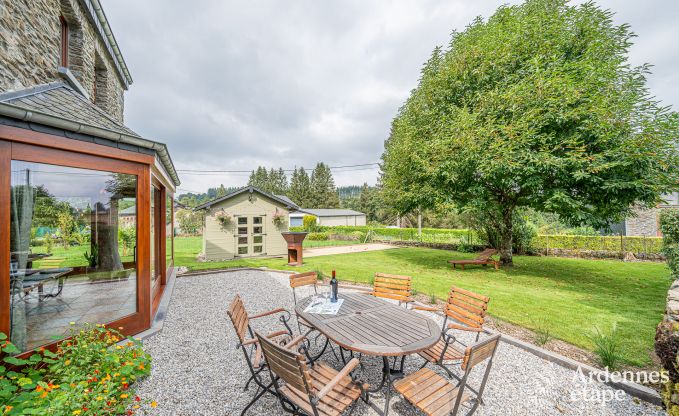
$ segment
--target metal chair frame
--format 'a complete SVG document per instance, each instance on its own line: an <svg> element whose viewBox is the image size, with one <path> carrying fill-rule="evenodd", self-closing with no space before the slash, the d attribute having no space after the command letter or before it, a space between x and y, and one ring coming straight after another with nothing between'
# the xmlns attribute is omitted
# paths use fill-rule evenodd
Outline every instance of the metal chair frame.
<svg viewBox="0 0 679 416"><path fill-rule="evenodd" d="M318 295L318 290L317 286L318 276L317 272L307 272L305 273L293 274L289 276L290 285L293 293L293 300L295 305L297 304L296 291L296 287L307 286L313 286L314 293ZM296 319L298 327L299 333L305 335L308 350L312 349L311 340L309 340L310 334L317 330L314 328L305 324L300 323L299 315ZM319 353L312 357L314 362L324 354L330 343L329 339L325 336L325 341ZM313 342L316 346L320 345L319 338L324 337L322 333L318 332L318 334L313 337ZM337 355L331 345L332 352L337 358ZM308 328L305 332L302 328L302 326ZM301 281L303 283L296 283Z"/></svg>
<svg viewBox="0 0 679 416"><path fill-rule="evenodd" d="M258 340L255 336L255 333L250 325L250 320L256 319L276 314L281 314L278 318L281 323L285 326L285 330L277 331L267 335L267 338L274 338L284 336L292 340L292 330L287 323L291 317L290 313L285 309L279 308L251 316L248 315L242 300L237 294L229 306L227 311L239 340L235 347L241 349L243 353L251 375L245 385L243 390L247 391L251 382L255 382L257 389L253 398L241 412L241 416L245 415L248 409L267 392L276 396L278 396L275 390L272 391L273 381L266 383L261 375L267 366L265 362L259 362L257 355L262 353L258 350ZM239 329L237 320L242 323L243 318L246 322L245 327L250 338L246 339ZM244 315L236 315L239 312Z"/></svg>

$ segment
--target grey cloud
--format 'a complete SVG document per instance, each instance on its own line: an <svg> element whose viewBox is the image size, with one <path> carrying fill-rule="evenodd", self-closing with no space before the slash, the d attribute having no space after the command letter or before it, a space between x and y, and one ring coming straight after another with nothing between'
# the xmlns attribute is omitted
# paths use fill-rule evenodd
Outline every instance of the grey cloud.
<svg viewBox="0 0 679 416"><path fill-rule="evenodd" d="M141 134L167 143L178 169L228 169L249 170L261 164L273 167L313 166L319 159L335 166L378 161L394 115L418 80L420 68L435 46L447 44L452 29L462 30L476 15L489 16L503 1L358 1L237 1L201 0L190 3L165 0L104 0L105 9L135 81L126 95L126 123ZM616 22L628 22L639 35L630 56L633 64L648 62L656 64L649 82L653 94L667 104L676 105L679 100L677 66L679 54L674 39L679 37L678 19L679 5L670 0L649 2L604 0L599 3L618 12ZM203 190L216 184L241 185L247 180L247 174L215 176L182 176L183 189ZM338 184L375 183L376 170L335 173Z"/></svg>

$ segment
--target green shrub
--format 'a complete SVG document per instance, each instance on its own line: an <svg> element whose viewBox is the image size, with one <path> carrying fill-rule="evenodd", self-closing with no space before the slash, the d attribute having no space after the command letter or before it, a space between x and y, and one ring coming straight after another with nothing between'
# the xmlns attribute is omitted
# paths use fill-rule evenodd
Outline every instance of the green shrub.
<svg viewBox="0 0 679 416"><path fill-rule="evenodd" d="M308 234L306 238L311 241L325 241L329 239L329 233L325 232L312 232Z"/></svg>
<svg viewBox="0 0 679 416"><path fill-rule="evenodd" d="M671 277L675 279L679 278L679 210L675 209L666 209L661 212L660 219L660 228L663 235L662 239L663 243L662 253L666 256L668 266L671 271Z"/></svg>
<svg viewBox="0 0 679 416"><path fill-rule="evenodd" d="M318 230L319 228L317 224L317 219L315 216L311 215L304 215L303 220L303 230L309 232L313 232Z"/></svg>
<svg viewBox="0 0 679 416"><path fill-rule="evenodd" d="M140 378L150 374L151 357L144 352L139 341L131 339L123 346L116 344L125 338L118 332L99 325L87 325L79 329L74 327L71 331L72 338L61 343L56 353L42 349L25 359L10 356L20 351L7 340L2 345L2 352L8 355L3 358L4 362L21 370L12 370L0 365L0 413L11 415L27 414L48 415L117 415L138 409L143 402L135 396L133 384ZM6 340L6 336L0 333L0 340Z"/></svg>

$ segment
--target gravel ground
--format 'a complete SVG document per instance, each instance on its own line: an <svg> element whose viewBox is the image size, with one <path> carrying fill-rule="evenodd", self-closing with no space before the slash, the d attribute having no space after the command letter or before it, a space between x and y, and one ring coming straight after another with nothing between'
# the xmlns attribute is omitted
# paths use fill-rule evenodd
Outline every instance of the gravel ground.
<svg viewBox="0 0 679 416"><path fill-rule="evenodd" d="M144 341L145 347L153 357L152 375L141 383L138 389L139 396L159 402L157 408L147 410L152 415L238 415L254 394L254 388L243 392L243 387L249 375L241 350L235 348L237 339L226 313L227 305L236 293L241 295L249 312L253 314L280 306L292 309L293 299L284 274L261 271L240 271L178 278L162 332ZM578 380L575 372L552 364L518 348L500 343L484 396L485 405L478 407L476 415L665 415L663 410L621 393L623 399L604 401L602 397L613 397L614 389L600 383ZM284 414L278 402L271 395L266 395L248 411L248 415L271 415ZM381 358L364 357L363 379L370 383L378 383L381 375ZM419 411L394 394L391 401L390 415L419 415ZM264 331L278 329L280 324L274 319L265 318L254 321L255 328ZM406 359L406 372L417 370L423 361L418 357ZM378 413L361 401L354 414L359 415L374 415ZM326 352L324 359L337 368L342 368L331 352ZM476 373L472 373L472 385L478 385L484 368L477 367ZM380 394L370 397L381 409L384 405L384 395Z"/></svg>

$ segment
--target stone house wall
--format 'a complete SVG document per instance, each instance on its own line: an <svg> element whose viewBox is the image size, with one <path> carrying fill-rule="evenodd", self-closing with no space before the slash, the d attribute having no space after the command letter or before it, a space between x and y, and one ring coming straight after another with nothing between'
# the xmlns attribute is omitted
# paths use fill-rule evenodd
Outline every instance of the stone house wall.
<svg viewBox="0 0 679 416"><path fill-rule="evenodd" d="M0 92L19 90L64 79L59 75L61 30L60 18L62 14L69 25L69 69L88 94L88 98L119 122L123 123L124 99L124 84L117 72L111 56L88 17L79 0L1 0L0 5ZM98 69L96 90L99 96L95 99L95 68Z"/></svg>
<svg viewBox="0 0 679 416"><path fill-rule="evenodd" d="M635 212L636 215L625 220L625 235L630 236L660 236L659 232L658 221L660 212L660 208L656 208L652 209L636 209Z"/></svg>

